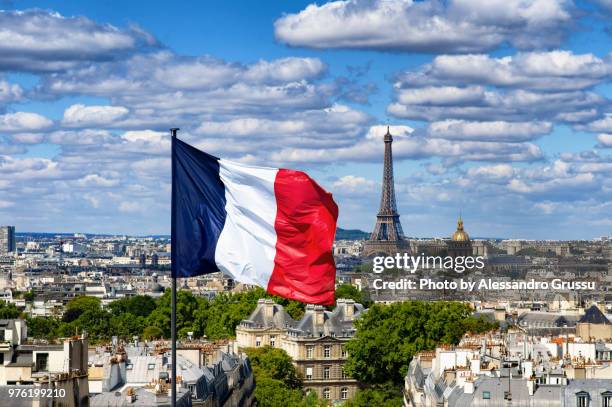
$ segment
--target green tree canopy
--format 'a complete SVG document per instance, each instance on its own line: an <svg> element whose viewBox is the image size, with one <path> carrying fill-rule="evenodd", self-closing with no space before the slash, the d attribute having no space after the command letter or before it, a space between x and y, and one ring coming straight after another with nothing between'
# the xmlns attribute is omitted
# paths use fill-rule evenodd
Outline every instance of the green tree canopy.
<svg viewBox="0 0 612 407"><path fill-rule="evenodd" d="M350 375L364 383L381 384L390 380L397 384L402 383L409 363L414 354L422 350L433 349L440 343L456 344L468 329L477 332L493 329L496 325L483 320L475 321L469 306L463 303L439 301L435 302L408 301L388 305L374 304L356 323L357 332L354 338L346 344L349 355L345 368Z"/></svg>
<svg viewBox="0 0 612 407"><path fill-rule="evenodd" d="M88 311L99 311L101 308L101 302L99 298L88 296L83 295L83 296L76 297L71 300L66 304L63 319L63 321L69 323L75 320L80 317L80 315Z"/></svg>
<svg viewBox="0 0 612 407"><path fill-rule="evenodd" d="M341 298L352 299L356 302L362 304L367 307L370 305L370 301L367 298L365 294L356 287L350 284L342 284L337 286L334 294L335 300Z"/></svg>
<svg viewBox="0 0 612 407"><path fill-rule="evenodd" d="M391 383L386 383L383 385L370 387L363 389L357 391L353 399L348 401L343 404L343 407L369 407L373 406L382 407L403 407L403 400L402 393L399 388Z"/></svg>
<svg viewBox="0 0 612 407"><path fill-rule="evenodd" d="M112 302L108 306L112 314L116 316L126 313L129 313L135 316L147 317L156 307L156 302L152 297L145 295L138 295L136 296L123 298Z"/></svg>
<svg viewBox="0 0 612 407"><path fill-rule="evenodd" d="M15 319L19 317L21 313L13 303L8 303L4 301L0 301L0 319Z"/></svg>
<svg viewBox="0 0 612 407"><path fill-rule="evenodd" d="M287 387L293 389L297 389L301 388L302 380L298 374L293 364L291 357L283 349L267 346L259 348L251 348L245 349L251 363L255 375L256 381L265 377L281 381Z"/></svg>

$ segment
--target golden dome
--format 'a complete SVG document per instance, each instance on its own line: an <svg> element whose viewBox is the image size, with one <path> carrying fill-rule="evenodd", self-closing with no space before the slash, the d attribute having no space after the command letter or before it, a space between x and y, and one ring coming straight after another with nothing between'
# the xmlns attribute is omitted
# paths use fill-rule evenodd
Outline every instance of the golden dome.
<svg viewBox="0 0 612 407"><path fill-rule="evenodd" d="M464 231L463 222L460 214L457 224L457 229L455 233L453 234L452 239L454 241L469 241L470 239L468 233Z"/></svg>

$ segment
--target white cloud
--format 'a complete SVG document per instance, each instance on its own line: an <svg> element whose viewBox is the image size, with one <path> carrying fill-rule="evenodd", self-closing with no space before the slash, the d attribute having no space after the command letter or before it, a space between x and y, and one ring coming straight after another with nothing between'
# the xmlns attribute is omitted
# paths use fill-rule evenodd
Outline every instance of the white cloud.
<svg viewBox="0 0 612 407"><path fill-rule="evenodd" d="M22 99L23 95L23 89L19 85L15 84L11 84L4 80L0 80L0 103L6 103L18 101Z"/></svg>
<svg viewBox="0 0 612 407"><path fill-rule="evenodd" d="M595 178L593 174L589 173L584 173L566 178L553 179L542 181L528 181L517 179L511 180L508 185L508 189L511 191L524 194L528 194L539 193L537 194L557 192L558 193L568 189L585 188L594 187Z"/></svg>
<svg viewBox="0 0 612 407"><path fill-rule="evenodd" d="M575 54L571 51L557 50L545 52L525 52L514 55L497 58L484 54L454 55L444 55L436 56L432 62L423 66L419 70L407 72L399 76L398 86L404 83L408 86L421 86L447 84L452 84L459 81L464 85L471 84L505 87L519 87L525 89L546 90L555 91L585 89L601 82L612 75L612 57L609 55L602 59L590 53L584 54Z"/></svg>
<svg viewBox="0 0 612 407"><path fill-rule="evenodd" d="M347 175L339 178L338 180L334 181L332 185L334 192L347 193L355 193L362 194L375 191L377 188L377 183L373 181L360 176Z"/></svg>
<svg viewBox="0 0 612 407"><path fill-rule="evenodd" d="M36 113L24 112L17 112L15 113L8 113L4 115L0 115L0 131L7 132L24 132L40 130L48 128L54 123L43 116Z"/></svg>
<svg viewBox="0 0 612 407"><path fill-rule="evenodd" d="M298 13L285 15L274 22L276 39L292 46L315 48L349 48L419 52L472 52L492 49L508 42L519 48L537 48L559 44L566 30L571 24L571 0L490 0L486 2L476 2L468 0L452 0L445 2L434 0L419 1L407 0L349 0L345 1L332 1L321 5L311 4Z"/></svg>
<svg viewBox="0 0 612 407"><path fill-rule="evenodd" d="M84 129L76 131L72 130L70 131L62 130L53 132L48 135L47 140L48 142L61 145L101 145L111 140L114 136L107 130L91 129Z"/></svg>
<svg viewBox="0 0 612 407"><path fill-rule="evenodd" d="M536 161L542 159L542 151L537 145L528 143L477 142L473 141L457 141L425 137L406 126L404 132L391 130L394 139L393 146L394 160L399 161L406 159L424 159L434 157L438 157L455 162L471 161ZM346 161L379 162L383 155L384 144L381 137L386 131L386 125L371 126L366 137L346 147L332 148L321 150L305 148L286 148L270 154L271 159L276 162L311 163L326 163Z"/></svg>
<svg viewBox="0 0 612 407"><path fill-rule="evenodd" d="M88 106L81 104L74 104L67 108L64 112L62 123L64 126L71 127L79 127L112 126L117 121L126 117L129 112L127 108L120 106Z"/></svg>
<svg viewBox="0 0 612 407"><path fill-rule="evenodd" d="M432 137L459 140L472 140L493 141L516 142L528 141L552 131L552 124L548 122L522 122L518 123L501 121L490 121L472 122L461 120L447 120L443 121L430 123L428 129L428 135Z"/></svg>
<svg viewBox="0 0 612 407"><path fill-rule="evenodd" d="M320 77L326 71L326 66L319 58L304 58L290 57L271 61L261 60L247 69L243 76L248 80L257 83L283 83L308 79L314 79Z"/></svg>
<svg viewBox="0 0 612 407"><path fill-rule="evenodd" d="M474 167L468 169L467 173L468 177L485 178L494 180L507 179L511 178L515 174L515 170L511 165L507 164L497 164L497 165Z"/></svg>
<svg viewBox="0 0 612 407"><path fill-rule="evenodd" d="M135 201L123 201L125 202L121 202L118 208L120 212L129 213L136 213L141 212L143 208L141 207L140 203L139 203Z"/></svg>
<svg viewBox="0 0 612 407"><path fill-rule="evenodd" d="M156 45L156 42L152 36L137 28L122 30L107 24L99 24L85 17L65 17L57 13L36 9L21 11L0 11L0 70L41 71L56 71L70 68L83 61L95 61L112 59L125 52L134 50L139 47Z"/></svg>
<svg viewBox="0 0 612 407"><path fill-rule="evenodd" d="M11 139L14 143L25 144L39 144L44 141L45 136L44 133L19 133L11 135Z"/></svg>
<svg viewBox="0 0 612 407"><path fill-rule="evenodd" d="M75 184L80 187L113 187L119 185L119 179L114 179L106 178L98 174L89 174L81 178L76 181Z"/></svg>
<svg viewBox="0 0 612 407"><path fill-rule="evenodd" d="M597 139L599 143L600 146L606 148L612 148L612 134L602 133L598 135Z"/></svg>
<svg viewBox="0 0 612 407"><path fill-rule="evenodd" d="M57 162L49 159L32 157L22 158L16 158L9 156L0 156L0 174L6 174L9 180L26 181L56 179L61 177L62 173Z"/></svg>

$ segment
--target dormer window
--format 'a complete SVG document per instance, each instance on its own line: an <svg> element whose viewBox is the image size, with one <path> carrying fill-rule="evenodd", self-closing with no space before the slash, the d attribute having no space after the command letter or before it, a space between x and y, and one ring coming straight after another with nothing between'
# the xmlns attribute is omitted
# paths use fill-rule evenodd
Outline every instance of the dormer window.
<svg viewBox="0 0 612 407"><path fill-rule="evenodd" d="M582 391L577 393L576 394L576 406L579 407L591 407L590 404L590 396L588 392Z"/></svg>

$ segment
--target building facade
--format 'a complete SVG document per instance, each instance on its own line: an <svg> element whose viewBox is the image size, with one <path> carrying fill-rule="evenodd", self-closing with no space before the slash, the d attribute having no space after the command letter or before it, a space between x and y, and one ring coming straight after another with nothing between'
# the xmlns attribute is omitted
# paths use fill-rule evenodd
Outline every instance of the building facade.
<svg viewBox="0 0 612 407"><path fill-rule="evenodd" d="M237 343L240 348L269 346L283 348L293 360L297 370L304 379L303 385L306 392L315 392L318 397L336 402L352 398L359 387L359 382L347 375L343 368L348 356L345 345L355 334L354 322L365 310L363 306L349 299L338 299L336 308L332 311L327 311L321 306L308 304L304 316L298 321L293 320L281 306L270 301L262 299L255 310L247 320L243 320L236 329Z"/></svg>
<svg viewBox="0 0 612 407"><path fill-rule="evenodd" d="M0 254L5 254L17 251L16 250L15 235L15 226L0 226Z"/></svg>

